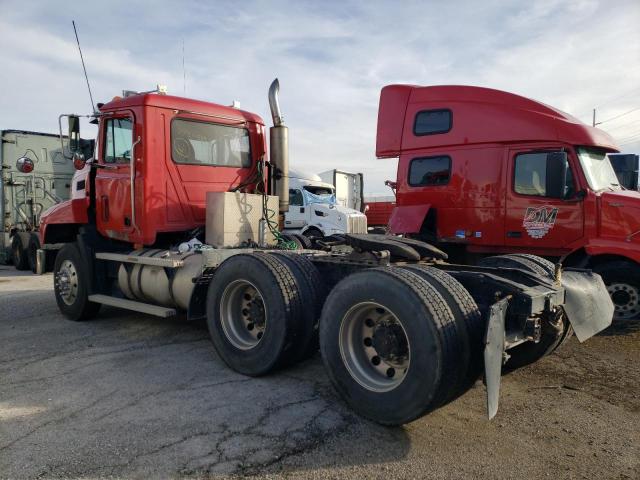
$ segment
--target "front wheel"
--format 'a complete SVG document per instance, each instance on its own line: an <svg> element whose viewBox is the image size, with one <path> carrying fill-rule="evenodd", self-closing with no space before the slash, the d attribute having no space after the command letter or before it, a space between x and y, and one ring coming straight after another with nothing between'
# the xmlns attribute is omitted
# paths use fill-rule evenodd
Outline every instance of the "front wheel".
<svg viewBox="0 0 640 480"><path fill-rule="evenodd" d="M57 254L54 269L54 290L56 301L61 312L70 320L79 321L90 319L96 315L101 305L88 300L88 288L90 281L89 268L78 247L74 242L64 246Z"/></svg>
<svg viewBox="0 0 640 480"><path fill-rule="evenodd" d="M614 304L614 316L613 320L617 322L623 322L640 318L640 267L629 262L625 261L615 261L594 266L594 271L601 275Z"/></svg>

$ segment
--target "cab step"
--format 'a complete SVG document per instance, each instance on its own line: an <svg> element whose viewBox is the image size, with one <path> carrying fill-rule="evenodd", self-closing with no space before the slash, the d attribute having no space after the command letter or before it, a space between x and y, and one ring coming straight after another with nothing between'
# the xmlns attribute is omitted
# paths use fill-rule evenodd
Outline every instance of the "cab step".
<svg viewBox="0 0 640 480"><path fill-rule="evenodd" d="M148 314L164 318L166 318L177 315L176 309L149 304L126 299L99 294L92 295L89 295L88 299L92 302L116 307L124 309Z"/></svg>

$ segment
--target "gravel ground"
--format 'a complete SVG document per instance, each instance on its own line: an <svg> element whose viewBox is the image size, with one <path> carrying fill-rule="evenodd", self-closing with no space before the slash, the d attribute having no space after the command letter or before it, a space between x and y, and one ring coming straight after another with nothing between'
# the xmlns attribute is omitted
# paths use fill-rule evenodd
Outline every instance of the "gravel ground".
<svg viewBox="0 0 640 480"><path fill-rule="evenodd" d="M610 330L581 345L574 339L556 355L504 377L499 415L491 422L485 420L483 388L480 384L454 403L402 428L384 428L357 417L334 395L318 357L282 372L259 379L248 379L227 369L216 355L204 324L175 319L166 320L105 308L97 320L81 323L66 321L58 312L51 288L52 277L16 273L12 268L0 266L0 478L149 478L253 476L263 478L356 478L640 478L640 324Z"/></svg>

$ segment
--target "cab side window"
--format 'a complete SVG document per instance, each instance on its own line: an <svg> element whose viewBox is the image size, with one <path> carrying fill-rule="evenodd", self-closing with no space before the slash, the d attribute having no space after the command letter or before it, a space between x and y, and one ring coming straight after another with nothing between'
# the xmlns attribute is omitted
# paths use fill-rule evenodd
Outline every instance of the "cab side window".
<svg viewBox="0 0 640 480"><path fill-rule="evenodd" d="M516 155L515 159L514 178L514 189L516 193L524 195L546 197L547 195L547 165L546 160L547 156L547 152L537 152L533 153L525 153ZM569 198L574 195L575 191L573 177L571 169L567 164L567 175L565 187L565 198Z"/></svg>
<svg viewBox="0 0 640 480"><path fill-rule="evenodd" d="M293 206L302 206L303 204L303 197L301 191L297 189L290 189L289 192L289 204Z"/></svg>
<svg viewBox="0 0 640 480"><path fill-rule="evenodd" d="M103 158L105 163L129 163L131 158L132 140L132 121L128 118L119 118L114 119L108 119L106 123L105 138L104 154Z"/></svg>

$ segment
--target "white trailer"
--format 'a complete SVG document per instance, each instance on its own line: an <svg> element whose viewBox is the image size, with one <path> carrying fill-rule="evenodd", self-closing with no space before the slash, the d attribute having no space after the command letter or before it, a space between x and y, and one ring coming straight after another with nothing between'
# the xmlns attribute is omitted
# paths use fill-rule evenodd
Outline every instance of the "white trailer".
<svg viewBox="0 0 640 480"><path fill-rule="evenodd" d="M364 208L363 189L363 173L353 173L334 169L320 173L319 176L321 180L334 186L335 189L337 204L362 212Z"/></svg>

